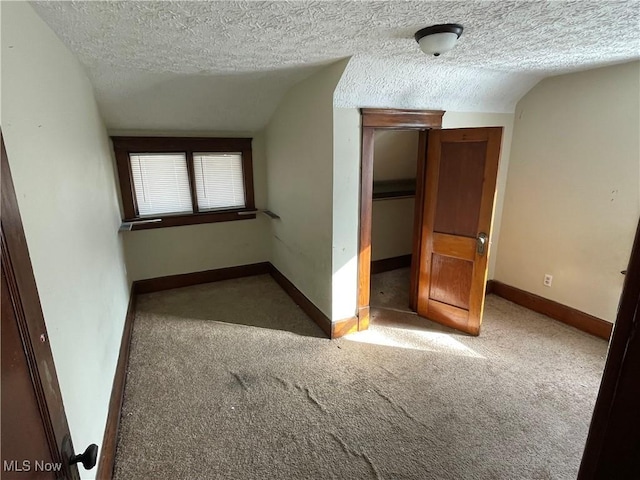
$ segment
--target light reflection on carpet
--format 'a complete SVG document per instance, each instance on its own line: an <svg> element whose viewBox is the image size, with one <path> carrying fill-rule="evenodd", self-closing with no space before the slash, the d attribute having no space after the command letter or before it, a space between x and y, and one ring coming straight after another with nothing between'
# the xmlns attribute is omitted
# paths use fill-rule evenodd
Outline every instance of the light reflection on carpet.
<svg viewBox="0 0 640 480"><path fill-rule="evenodd" d="M418 350L461 356L484 359L485 357L479 354L450 335L446 333L427 331L423 331L398 327L384 327L372 325L370 329L365 331L354 333L345 337L346 340L363 343Z"/></svg>

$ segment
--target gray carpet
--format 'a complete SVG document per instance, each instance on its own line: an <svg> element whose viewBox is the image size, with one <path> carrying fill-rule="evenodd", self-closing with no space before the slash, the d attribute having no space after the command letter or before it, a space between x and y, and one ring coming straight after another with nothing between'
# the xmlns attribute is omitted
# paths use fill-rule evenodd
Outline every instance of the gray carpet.
<svg viewBox="0 0 640 480"><path fill-rule="evenodd" d="M144 295L139 297L114 474L115 480L192 479L570 479L576 475L606 354L607 343L493 296L488 297L482 335L477 338L461 335L409 314L378 309L370 330L330 342L267 275ZM381 274L373 280L373 300L384 295L387 307L403 309L402 301L383 285L405 282L408 274L398 271Z"/></svg>

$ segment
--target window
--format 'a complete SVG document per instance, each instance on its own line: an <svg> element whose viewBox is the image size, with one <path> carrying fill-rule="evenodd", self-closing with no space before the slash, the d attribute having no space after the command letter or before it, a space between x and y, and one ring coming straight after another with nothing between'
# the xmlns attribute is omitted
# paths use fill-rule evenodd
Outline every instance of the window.
<svg viewBox="0 0 640 480"><path fill-rule="evenodd" d="M134 229L151 228L256 218L250 212L255 211L253 189L251 139L239 138L112 137L119 175L125 221L134 222Z"/></svg>

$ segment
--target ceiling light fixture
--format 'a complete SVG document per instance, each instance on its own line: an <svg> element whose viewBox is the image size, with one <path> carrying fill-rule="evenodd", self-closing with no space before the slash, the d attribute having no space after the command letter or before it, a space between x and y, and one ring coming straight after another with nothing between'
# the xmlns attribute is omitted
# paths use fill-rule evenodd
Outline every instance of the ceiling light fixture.
<svg viewBox="0 0 640 480"><path fill-rule="evenodd" d="M432 54L436 57L453 49L457 42L463 31L463 26L458 24L441 24L430 26L422 29L415 33L415 39L424 53Z"/></svg>

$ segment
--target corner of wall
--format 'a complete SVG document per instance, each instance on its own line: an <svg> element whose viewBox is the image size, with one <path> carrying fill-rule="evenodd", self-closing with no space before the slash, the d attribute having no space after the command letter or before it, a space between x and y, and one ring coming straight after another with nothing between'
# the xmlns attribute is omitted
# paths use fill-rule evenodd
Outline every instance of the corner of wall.
<svg viewBox="0 0 640 480"><path fill-rule="evenodd" d="M568 306L610 322L614 321L624 277L619 273L627 264L640 209L640 137L640 61L546 78L525 95L517 104L510 164L506 186L499 252L496 267L496 280ZM545 274L553 274L553 287L544 287L542 281Z"/></svg>
<svg viewBox="0 0 640 480"><path fill-rule="evenodd" d="M271 262L286 277L326 315L332 318L332 266L333 198L334 140L333 93L349 60L345 59L328 66L293 86L284 96L265 130L267 169L267 206L282 218L271 222Z"/></svg>

